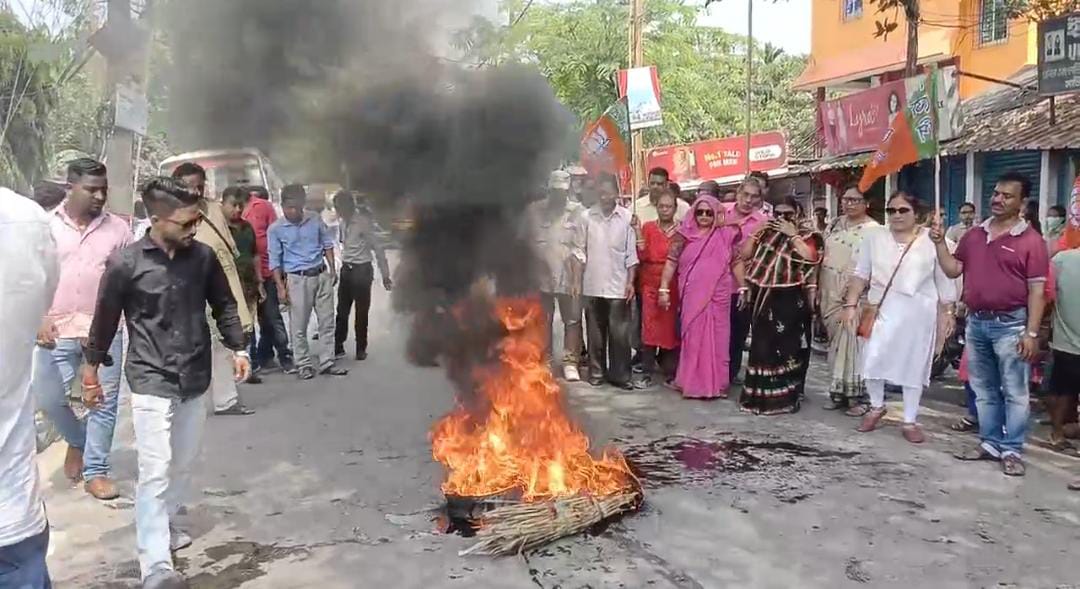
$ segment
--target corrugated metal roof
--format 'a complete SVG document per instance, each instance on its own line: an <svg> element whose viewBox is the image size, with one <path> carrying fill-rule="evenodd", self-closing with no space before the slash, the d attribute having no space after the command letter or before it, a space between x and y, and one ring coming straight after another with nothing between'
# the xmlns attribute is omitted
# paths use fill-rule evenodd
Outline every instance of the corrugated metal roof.
<svg viewBox="0 0 1080 589"><path fill-rule="evenodd" d="M1025 88L1002 86L963 103L964 132L961 137L942 146L942 154L962 154L976 152L1080 148L1080 98L1076 95L1058 96L1055 100L1055 124L1050 124L1050 103L1048 98L1039 96L1036 89L1037 73L1035 67L1028 67L1009 80Z"/></svg>
<svg viewBox="0 0 1080 589"><path fill-rule="evenodd" d="M823 158L799 167L806 173L817 173L829 170L847 168L863 167L869 162L872 152L861 152L863 153L850 154Z"/></svg>

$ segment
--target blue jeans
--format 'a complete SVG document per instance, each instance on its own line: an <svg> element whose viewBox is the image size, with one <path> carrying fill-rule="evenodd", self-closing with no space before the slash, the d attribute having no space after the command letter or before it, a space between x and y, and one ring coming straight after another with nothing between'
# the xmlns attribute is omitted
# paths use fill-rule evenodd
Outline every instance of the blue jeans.
<svg viewBox="0 0 1080 589"><path fill-rule="evenodd" d="M279 364L289 364L294 360L289 344L289 336L280 309L280 298L275 281L270 277L263 282L266 295L266 299L258 305L257 319L259 328L258 339L252 337L251 342L250 353L255 367L260 367L270 362L274 357L275 349Z"/></svg>
<svg viewBox="0 0 1080 589"><path fill-rule="evenodd" d="M51 583L47 567L46 558L49 539L49 530L47 526L45 530L38 534L12 545L0 547L0 587L7 589L51 589Z"/></svg>
<svg viewBox="0 0 1080 589"><path fill-rule="evenodd" d="M1026 329L1027 313L1025 308L989 318L980 318L975 314L969 315L966 334L971 388L975 391L982 446L994 456L1022 453L1028 427L1030 365L1019 356L1018 345Z"/></svg>
<svg viewBox="0 0 1080 589"><path fill-rule="evenodd" d="M965 382L964 385L966 397L966 404L969 418L977 422L978 418L976 395L969 382Z"/></svg>
<svg viewBox="0 0 1080 589"><path fill-rule="evenodd" d="M109 351L113 359L113 366L101 366L99 374L104 398L100 407L89 412L85 424L76 417L68 402L68 395L74 380L81 377L79 370L83 361L82 348L79 339L58 339L53 350L35 347L32 388L39 407L55 425L69 446L83 451L83 478L88 480L109 475L109 458L112 446L117 412L123 349L123 335L118 332Z"/></svg>

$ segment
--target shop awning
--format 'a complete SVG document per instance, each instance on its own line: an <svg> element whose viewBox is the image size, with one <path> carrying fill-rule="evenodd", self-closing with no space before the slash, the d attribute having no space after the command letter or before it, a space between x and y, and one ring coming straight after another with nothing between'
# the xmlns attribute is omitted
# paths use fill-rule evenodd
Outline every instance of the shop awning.
<svg viewBox="0 0 1080 589"><path fill-rule="evenodd" d="M889 72L902 70L906 59L904 43L880 41L858 51L851 51L826 59L816 60L811 56L806 69L792 85L795 90L811 90L821 87L835 86ZM920 31L919 48L919 64L937 63L951 56L951 32L939 30Z"/></svg>

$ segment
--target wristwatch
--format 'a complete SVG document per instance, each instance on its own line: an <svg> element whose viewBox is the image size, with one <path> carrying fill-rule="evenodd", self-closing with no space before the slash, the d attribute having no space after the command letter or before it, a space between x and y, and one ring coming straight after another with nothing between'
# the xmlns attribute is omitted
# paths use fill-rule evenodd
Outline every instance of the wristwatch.
<svg viewBox="0 0 1080 589"><path fill-rule="evenodd" d="M1025 337L1029 337L1034 339L1038 339L1039 335L1037 332L1036 332L1029 331L1025 333Z"/></svg>
<svg viewBox="0 0 1080 589"><path fill-rule="evenodd" d="M234 356L241 357L246 359L250 359L250 357L248 351L244 350L239 350L237 351L233 351Z"/></svg>

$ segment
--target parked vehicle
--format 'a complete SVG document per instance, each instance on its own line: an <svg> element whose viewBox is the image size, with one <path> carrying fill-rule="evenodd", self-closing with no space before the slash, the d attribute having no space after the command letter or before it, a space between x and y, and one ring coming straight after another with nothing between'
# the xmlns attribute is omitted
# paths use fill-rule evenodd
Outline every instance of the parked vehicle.
<svg viewBox="0 0 1080 589"><path fill-rule="evenodd" d="M266 187L276 208L280 209L281 190L284 184L270 159L260 150L253 148L237 148L194 151L168 158L161 163L160 172L164 175L170 175L175 168L184 162L195 162L207 170L207 195L220 195L226 187L237 184L258 185Z"/></svg>

